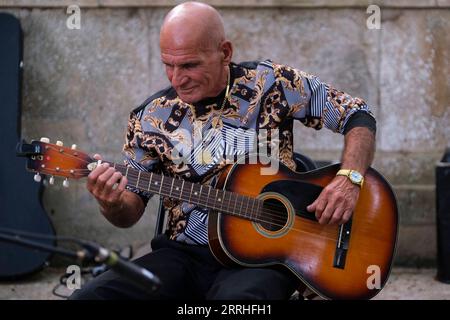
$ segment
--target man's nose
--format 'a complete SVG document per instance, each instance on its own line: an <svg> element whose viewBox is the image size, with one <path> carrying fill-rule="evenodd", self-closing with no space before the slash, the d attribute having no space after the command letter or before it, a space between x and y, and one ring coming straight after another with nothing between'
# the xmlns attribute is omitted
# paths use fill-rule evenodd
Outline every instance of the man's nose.
<svg viewBox="0 0 450 320"><path fill-rule="evenodd" d="M174 87L178 87L182 86L188 82L188 78L180 68L176 67L175 67L173 71L172 78L172 86Z"/></svg>

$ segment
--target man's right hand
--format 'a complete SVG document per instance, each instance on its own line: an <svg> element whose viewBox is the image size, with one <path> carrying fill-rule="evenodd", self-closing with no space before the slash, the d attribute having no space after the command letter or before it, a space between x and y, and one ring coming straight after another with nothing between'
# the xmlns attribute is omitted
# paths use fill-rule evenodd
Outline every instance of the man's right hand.
<svg viewBox="0 0 450 320"><path fill-rule="evenodd" d="M108 164L109 163L103 163L98 166L88 175L87 184L87 188L93 195L100 205L103 213L110 210L120 210L123 204L122 195L127 184L127 178ZM94 154L94 158L101 161L102 157L98 154Z"/></svg>

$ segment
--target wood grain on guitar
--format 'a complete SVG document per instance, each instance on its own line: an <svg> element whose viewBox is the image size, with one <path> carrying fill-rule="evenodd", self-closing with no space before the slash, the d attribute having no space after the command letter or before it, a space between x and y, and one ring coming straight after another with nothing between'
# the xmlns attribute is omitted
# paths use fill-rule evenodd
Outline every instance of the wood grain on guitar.
<svg viewBox="0 0 450 320"><path fill-rule="evenodd" d="M223 170L215 187L198 184L176 178L140 171L123 165L111 163L113 167L127 177L129 185L139 189L188 202L209 209L208 227L209 245L214 256L224 265L238 265L248 267L265 267L281 265L294 274L315 293L326 299L370 299L382 289L389 276L396 246L398 227L398 214L395 196L388 182L374 168L369 168L365 176L365 183L361 190L358 202L350 221L342 225L320 225L313 215L306 210L306 206L313 202L327 184L333 179L340 168L339 163L304 173L295 173L279 162L278 173L270 175L261 175L262 170L271 164L249 163L244 161L230 165ZM87 176L97 161L85 153L78 150L42 141L34 141L30 144L22 143L18 148L18 154L28 158L27 168L33 172L76 179Z"/></svg>

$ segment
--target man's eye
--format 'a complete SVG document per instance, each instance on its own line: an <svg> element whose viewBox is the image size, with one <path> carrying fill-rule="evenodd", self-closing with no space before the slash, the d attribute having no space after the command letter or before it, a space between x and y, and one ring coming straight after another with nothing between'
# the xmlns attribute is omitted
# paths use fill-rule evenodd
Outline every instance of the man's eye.
<svg viewBox="0 0 450 320"><path fill-rule="evenodd" d="M194 68L198 65L194 63L191 63L183 65L185 67L183 68L189 69Z"/></svg>

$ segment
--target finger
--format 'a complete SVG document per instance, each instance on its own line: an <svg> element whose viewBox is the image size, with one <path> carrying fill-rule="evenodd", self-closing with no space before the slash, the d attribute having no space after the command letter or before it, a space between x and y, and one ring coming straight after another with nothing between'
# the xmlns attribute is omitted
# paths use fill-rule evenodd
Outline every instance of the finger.
<svg viewBox="0 0 450 320"><path fill-rule="evenodd" d="M313 203L307 206L306 208L308 212L315 212L317 204L317 198Z"/></svg>
<svg viewBox="0 0 450 320"><path fill-rule="evenodd" d="M92 192L92 191L95 187L97 180L101 174L102 175L109 167L109 165L108 163L104 163L99 166L98 166L88 175L87 184L88 190Z"/></svg>
<svg viewBox="0 0 450 320"><path fill-rule="evenodd" d="M115 171L106 182L105 185L104 189L113 189L115 184L119 182L122 176L121 172L117 171Z"/></svg>
<svg viewBox="0 0 450 320"><path fill-rule="evenodd" d="M122 178L118 186L118 189L117 187L118 192L122 193L125 189L128 183L127 177L126 176L122 176Z"/></svg>
<svg viewBox="0 0 450 320"><path fill-rule="evenodd" d="M321 219L323 212L325 209L327 205L327 204L326 200L319 199L317 202L316 208L315 211L315 216L318 221Z"/></svg>
<svg viewBox="0 0 450 320"><path fill-rule="evenodd" d="M319 222L321 224L328 224L335 209L334 203L328 202L320 217Z"/></svg>
<svg viewBox="0 0 450 320"><path fill-rule="evenodd" d="M123 175L116 185L116 187L113 191L113 192L112 196L115 198L120 198L121 195L124 191L128 182L126 177L124 176Z"/></svg>
<svg viewBox="0 0 450 320"><path fill-rule="evenodd" d="M103 193L103 189L105 188L106 183L116 171L115 169L110 167L100 175L98 177L95 184L95 188L102 193Z"/></svg>
<svg viewBox="0 0 450 320"><path fill-rule="evenodd" d="M117 171L113 173L113 174L108 180L105 184L105 185L103 189L103 194L112 201L116 200L117 195L116 191L122 177L122 174Z"/></svg>
<svg viewBox="0 0 450 320"><path fill-rule="evenodd" d="M102 156L99 154L94 154L93 158L97 160L102 160Z"/></svg>
<svg viewBox="0 0 450 320"><path fill-rule="evenodd" d="M335 211L333 213L329 222L329 224L340 224L342 223L342 219L344 212L342 208L342 207L338 206L340 207L336 207Z"/></svg>
<svg viewBox="0 0 450 320"><path fill-rule="evenodd" d="M353 211L349 209L344 212L342 220L343 220L343 223L345 223L349 221L353 213Z"/></svg>

